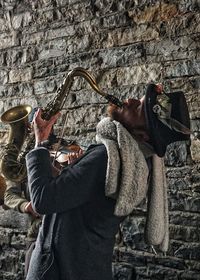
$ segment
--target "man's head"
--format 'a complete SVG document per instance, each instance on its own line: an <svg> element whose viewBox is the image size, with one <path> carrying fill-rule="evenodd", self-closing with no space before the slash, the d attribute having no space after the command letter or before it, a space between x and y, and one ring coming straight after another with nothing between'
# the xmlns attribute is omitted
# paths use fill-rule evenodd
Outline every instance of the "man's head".
<svg viewBox="0 0 200 280"><path fill-rule="evenodd" d="M177 141L188 140L190 132L189 127L190 127L189 114L185 98L183 92L175 92L167 94L163 93L161 85L149 84L147 88L146 93L140 100L134 99L128 99L124 104L122 108L117 107L114 105L109 105L108 112L111 117L123 124L130 133L139 141L151 143L157 155L161 157L165 154L167 145Z"/></svg>
<svg viewBox="0 0 200 280"><path fill-rule="evenodd" d="M139 141L143 141L141 142L147 141L149 140L149 136L148 134L145 116L144 105L144 98L140 99L140 100L132 98L131 98L123 102L123 107L120 108L115 105L111 104L108 108L108 112L109 116L110 116L117 121L123 124L123 126Z"/></svg>

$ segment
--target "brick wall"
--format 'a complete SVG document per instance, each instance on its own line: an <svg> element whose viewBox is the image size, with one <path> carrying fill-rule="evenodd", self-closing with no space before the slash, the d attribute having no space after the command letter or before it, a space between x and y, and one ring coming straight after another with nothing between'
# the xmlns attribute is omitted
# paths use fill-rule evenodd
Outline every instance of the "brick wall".
<svg viewBox="0 0 200 280"><path fill-rule="evenodd" d="M196 0L159 0L123 1L111 0L36 0L32 1L22 0L0 0L0 113L19 104L30 104L34 106L45 106L52 99L67 73L79 66L86 68L95 76L101 89L122 99L132 96L141 97L148 82L163 82L166 91L181 90L185 92L190 112L192 131L200 131L199 95L200 75L199 49L200 29L200 2ZM190 143L176 143L169 147L165 158L169 185L170 247L165 257L159 252L156 256L150 247L145 244L143 237L145 218L145 207L138 207L122 226L116 244L113 262L115 279L126 280L130 279L134 266L139 279L200 279L200 197L199 193L200 177L199 173L200 145L197 140L191 139ZM94 141L96 124L106 112L106 102L102 97L93 92L89 84L83 78L76 78L63 109L63 116L55 129L60 132L65 113L69 113L66 128L66 137L77 139L85 146ZM13 211L6 211L0 209L0 280L23 279L24 254L25 246L24 241L27 225L27 216ZM5 145L8 135L8 126L0 123L0 147Z"/></svg>

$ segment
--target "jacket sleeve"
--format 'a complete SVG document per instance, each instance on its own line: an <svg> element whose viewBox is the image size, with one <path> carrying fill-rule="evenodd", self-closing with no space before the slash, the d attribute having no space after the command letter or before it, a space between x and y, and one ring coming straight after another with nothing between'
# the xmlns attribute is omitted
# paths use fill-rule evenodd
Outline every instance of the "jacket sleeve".
<svg viewBox="0 0 200 280"><path fill-rule="evenodd" d="M94 199L99 195L104 195L105 176L107 165L107 153L105 147L101 145L90 150L80 159L76 163L71 165L64 169L60 175L56 177L52 177L52 170L50 158L48 150L41 148L34 149L26 156L28 177L32 203L36 212L42 214L49 214L63 212L77 207Z"/></svg>
<svg viewBox="0 0 200 280"><path fill-rule="evenodd" d="M24 197L23 193L22 186L19 182L19 184L13 182L7 181L7 188L4 195L4 204L11 209L13 209L20 212L25 212L25 207L28 203L28 200Z"/></svg>

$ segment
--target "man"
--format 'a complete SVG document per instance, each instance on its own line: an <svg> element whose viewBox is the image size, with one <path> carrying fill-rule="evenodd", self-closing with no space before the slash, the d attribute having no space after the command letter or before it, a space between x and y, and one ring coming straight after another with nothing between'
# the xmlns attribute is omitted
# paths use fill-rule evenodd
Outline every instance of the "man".
<svg viewBox="0 0 200 280"><path fill-rule="evenodd" d="M29 217L29 225L26 238L27 249L25 257L25 277L28 271L30 259L33 251L39 230L42 220L42 216L33 210L32 204L30 200L30 196L26 180L20 183L13 182L7 180L7 187L4 191L4 210L13 209L21 213L27 214ZM63 167L72 163L74 159L78 158L83 152L79 145L74 141L70 141L68 142L63 140L64 146L63 145L59 148L58 152L55 151L57 147L57 143L51 146L50 153L53 161L55 155L57 159L52 167L53 171L52 172L54 176L57 176Z"/></svg>
<svg viewBox="0 0 200 280"><path fill-rule="evenodd" d="M39 230L42 220L42 216L37 213L33 208L30 199L30 195L28 187L26 178L21 182L14 182L4 179L1 175L0 182L2 182L1 187L4 190L2 195L4 199L3 200L5 210L12 209L21 213L27 214L29 218L29 225L26 238L27 249L25 257L25 277L27 274L30 260L35 244ZM67 141L59 138L54 134L52 129L49 137L46 143L46 147L49 151L52 159L52 172L54 176L58 175L63 167L67 165L72 163L74 159L78 158L83 152L83 151L76 141ZM34 108L29 116L29 123L31 128L31 123L33 119L34 114L38 108Z"/></svg>
<svg viewBox="0 0 200 280"><path fill-rule="evenodd" d="M7 186L4 192L4 199L3 201L5 210L12 209L21 213L27 214L29 218L29 225L27 233L26 240L27 249L25 257L25 277L27 274L30 260L35 244L39 230L42 220L42 216L33 210L32 204L30 200L30 196L26 180L20 183L13 182L7 180ZM83 152L83 151L77 143L70 141L69 143L66 141L62 141L65 142L65 146L61 146L57 153L55 150L57 143L51 147L50 153L53 161L55 155L57 159L52 167L53 171L52 172L54 176L57 176L62 168L67 165L72 163L74 159L78 158Z"/></svg>
<svg viewBox="0 0 200 280"><path fill-rule="evenodd" d="M41 119L41 109L36 113L34 121L34 128L36 140L35 147L26 157L31 198L35 211L45 216L43 222L31 260L30 268L28 273L27 280L43 279L54 280L112 280L111 262L115 238L119 225L123 220L146 196L148 182L153 189L158 177L154 176L154 171L163 165L157 164L154 170L152 158L156 154L160 158L164 156L167 145L175 141L189 139L189 116L184 96L181 92L165 95L160 86L149 84L145 95L141 100L131 99L126 100L121 109L111 104L108 109L109 117L102 120L97 127L97 140L99 144L90 146L86 153L74 162L71 166L64 168L60 175L55 178L52 176L49 151L42 147L59 115L54 115L49 122ZM150 199L154 207L154 197L156 202L156 209L150 205L147 226L147 238L149 243L165 245L167 238L165 231L167 223L166 200L161 204L161 199L157 195L165 194L163 186L158 191L154 189L148 190L153 193ZM166 219L166 224L156 224L158 212ZM154 243L154 227L156 231L156 240Z"/></svg>

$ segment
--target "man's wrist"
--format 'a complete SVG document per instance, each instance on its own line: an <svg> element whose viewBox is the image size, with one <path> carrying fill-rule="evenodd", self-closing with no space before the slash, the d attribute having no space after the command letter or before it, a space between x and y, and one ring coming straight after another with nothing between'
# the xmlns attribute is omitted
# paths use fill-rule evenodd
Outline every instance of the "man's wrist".
<svg viewBox="0 0 200 280"><path fill-rule="evenodd" d="M48 148L49 144L49 140L43 140L45 141L37 142L35 144L35 148L41 147Z"/></svg>
<svg viewBox="0 0 200 280"><path fill-rule="evenodd" d="M20 212L25 213L27 213L27 207L29 203L28 201L24 201L24 203L23 201L19 207Z"/></svg>

